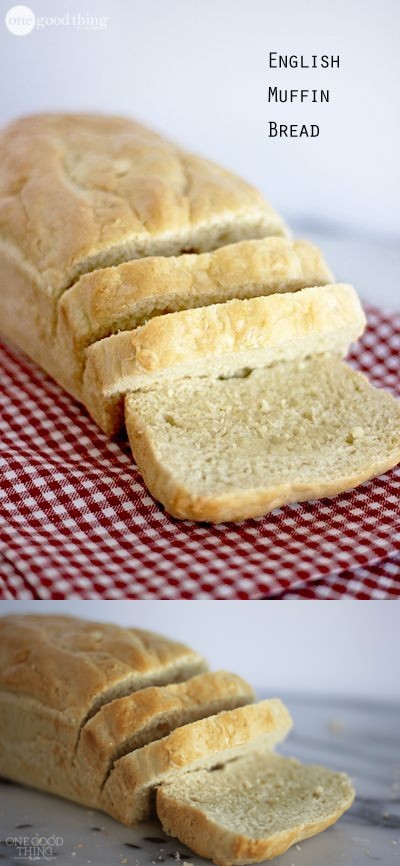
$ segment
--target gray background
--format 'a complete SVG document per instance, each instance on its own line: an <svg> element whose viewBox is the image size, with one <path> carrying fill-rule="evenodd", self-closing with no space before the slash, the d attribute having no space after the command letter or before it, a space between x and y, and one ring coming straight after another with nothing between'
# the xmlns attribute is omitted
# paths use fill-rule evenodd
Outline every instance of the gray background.
<svg viewBox="0 0 400 866"><path fill-rule="evenodd" d="M316 239L323 247L338 279L353 282L365 299L399 308L400 259L399 252L400 199L398 163L399 137L398 86L400 78L400 56L397 43L400 20L399 0L335 0L335 4L322 0L156 0L26 0L38 20L34 31L20 38L8 32L3 20L12 3L1 0L0 45L2 88L0 123L21 114L49 109L92 110L133 115L193 149L226 165L255 183L288 220L295 232ZM340 70L267 70L267 52L341 55ZM330 88L330 104L267 105L267 84L284 88ZM267 139L267 120L291 123L319 123L321 131L318 139ZM96 17L100 26L78 30L72 23L72 14Z"/></svg>

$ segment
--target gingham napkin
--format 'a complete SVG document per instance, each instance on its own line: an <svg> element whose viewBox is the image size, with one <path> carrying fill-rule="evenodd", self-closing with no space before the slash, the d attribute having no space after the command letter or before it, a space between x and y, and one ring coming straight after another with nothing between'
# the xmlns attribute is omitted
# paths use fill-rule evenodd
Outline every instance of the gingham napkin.
<svg viewBox="0 0 400 866"><path fill-rule="evenodd" d="M235 524L211 526L172 519L150 498L132 461L126 441L109 442L79 406L31 362L13 348L2 347L2 430L0 454L0 569L3 598L94 598L243 599L313 597L389 598L399 594L400 553L400 468L333 499L288 506L262 518ZM355 367L367 373L373 383L400 395L400 314L390 315L370 306L368 331L351 356Z"/></svg>

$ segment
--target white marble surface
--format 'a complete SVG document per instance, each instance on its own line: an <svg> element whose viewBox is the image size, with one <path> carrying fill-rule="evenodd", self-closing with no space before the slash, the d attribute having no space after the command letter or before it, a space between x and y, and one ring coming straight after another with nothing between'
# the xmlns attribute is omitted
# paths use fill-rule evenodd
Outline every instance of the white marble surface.
<svg viewBox="0 0 400 866"><path fill-rule="evenodd" d="M363 866L371 861L389 866L400 866L400 705L289 696L286 700L294 718L294 730L281 751L308 762L321 763L350 773L356 788L357 797L352 809L342 817L336 825L323 833L292 848L275 862L281 866ZM120 866L159 866L176 864L176 851L182 860L198 866L206 863L175 840L166 838L157 823L142 825L137 829L126 828L103 814L11 784L0 783L1 806L0 811L1 837L0 862L12 864L31 864L31 860L17 857L17 848L5 843L15 836L35 836L58 837L62 843L53 847L51 860L59 866ZM51 862L41 858L40 863Z"/></svg>

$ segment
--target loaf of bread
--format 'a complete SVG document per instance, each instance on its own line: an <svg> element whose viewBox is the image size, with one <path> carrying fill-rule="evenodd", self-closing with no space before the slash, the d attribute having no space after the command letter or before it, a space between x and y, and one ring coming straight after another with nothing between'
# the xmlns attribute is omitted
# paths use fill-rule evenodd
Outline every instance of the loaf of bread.
<svg viewBox="0 0 400 866"><path fill-rule="evenodd" d="M208 673L203 658L183 645L144 631L56 616L9 616L0 618L0 775L68 798L92 808L101 809L129 826L153 814L154 804L166 830L222 866L250 862L280 853L295 841L322 830L350 806L355 792L346 776L319 768L305 767L274 755L274 747L286 737L293 723L285 706L276 698L253 704L254 694L250 686L238 676L223 671Z"/></svg>
<svg viewBox="0 0 400 866"><path fill-rule="evenodd" d="M126 426L135 459L152 494L175 516L200 520L235 520L261 514L282 503L341 492L392 466L399 460L398 408L388 396L367 391L373 414L367 419L357 408L358 379L335 362L362 333L366 321L355 291L347 284L336 284L319 250L305 241L290 241L283 221L253 188L230 172L188 152L130 120L116 117L47 114L25 118L11 124L0 136L0 266L3 286L0 296L0 331L26 352L76 398L81 401L104 432L114 437ZM291 444L287 444L286 419L292 428L295 420L276 408L285 406L295 382L307 393L302 412L311 423L300 424ZM327 420L339 407L337 390L326 385L324 358L328 358L351 400L341 428ZM309 377L301 384L296 371L302 359L314 360L317 379L311 388ZM254 405L266 404L271 381L275 411L266 418L264 410L252 421ZM238 421L225 397L232 393L242 397ZM240 435L234 448L226 449L231 422ZM382 410L389 423L379 445L379 414ZM352 453L345 437L363 427ZM184 394L191 413L176 411ZM280 474L268 470L275 458ZM254 470L253 441L258 465ZM211 395L217 400L210 414ZM347 444L341 456L343 436Z"/></svg>

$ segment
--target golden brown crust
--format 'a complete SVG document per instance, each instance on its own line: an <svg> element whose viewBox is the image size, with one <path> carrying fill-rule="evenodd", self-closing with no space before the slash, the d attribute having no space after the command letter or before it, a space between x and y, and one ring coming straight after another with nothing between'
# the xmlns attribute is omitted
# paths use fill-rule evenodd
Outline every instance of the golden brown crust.
<svg viewBox="0 0 400 866"><path fill-rule="evenodd" d="M165 313L223 302L235 298L247 298L279 292L291 292L307 286L322 285L332 281L332 276L318 248L305 241L291 241L285 238L271 237L260 240L239 242L207 253L165 257L149 257L98 270L84 276L61 298L58 310L57 339L75 382L75 390L80 390L86 347L107 336L143 325L146 320Z"/></svg>
<svg viewBox="0 0 400 866"><path fill-rule="evenodd" d="M292 720L285 706L277 698L222 713L176 729L164 739L154 742L123 757L117 761L103 789L98 805L123 823L134 824L149 815L151 790L164 779L180 771L217 762L222 753L233 755L249 742L257 742L260 738L272 746L283 739L291 728Z"/></svg>
<svg viewBox="0 0 400 866"><path fill-rule="evenodd" d="M150 687L125 697L117 699L105 705L83 728L75 760L79 766L80 783L88 792L92 791L94 796L98 794L106 776L115 761L126 753L142 747L152 741L164 737L173 729L221 711L251 703L254 699L254 691L240 676L222 671L203 673L185 682L161 687Z"/></svg>
<svg viewBox="0 0 400 866"><path fill-rule="evenodd" d="M189 248L208 249L237 238L238 225L242 227L242 237L286 233L283 223L255 189L231 173L208 161L182 150L168 140L130 120L118 117L83 114L44 114L19 119L3 130L0 139L0 235L18 253L22 265L36 270L38 282L56 294L84 272L125 259L154 254L172 254Z"/></svg>
<svg viewBox="0 0 400 866"><path fill-rule="evenodd" d="M63 720L73 719L77 731L88 714L102 703L106 695L110 699L116 696L113 691L123 694L156 682L168 682L187 676L205 669L205 662L199 655L183 645L139 629L126 629L106 623L89 622L66 616L12 615L0 618L0 689L28 699L62 714Z"/></svg>
<svg viewBox="0 0 400 866"><path fill-rule="evenodd" d="M232 300L225 303L154 317L142 327L106 338L89 347L84 377L84 401L92 416L107 434L114 435L118 432L119 408L124 393L151 388L180 379L204 376L236 375L242 368L264 367L278 360L288 360L318 352L329 351L345 354L351 341L360 336L365 326L365 317L354 289L346 284L334 284L307 288L294 293L280 294L243 300Z"/></svg>

